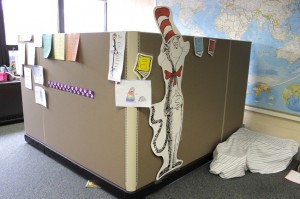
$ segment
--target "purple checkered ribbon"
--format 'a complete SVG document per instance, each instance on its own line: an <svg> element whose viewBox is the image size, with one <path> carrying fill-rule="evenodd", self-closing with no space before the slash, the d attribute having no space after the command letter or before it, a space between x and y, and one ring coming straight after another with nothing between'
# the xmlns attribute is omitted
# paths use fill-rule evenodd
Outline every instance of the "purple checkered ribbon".
<svg viewBox="0 0 300 199"><path fill-rule="evenodd" d="M72 86L67 84L60 83L52 81L48 81L48 85L51 89L52 88L68 92L76 94L90 98L94 99L94 91L87 89L81 88L76 86Z"/></svg>

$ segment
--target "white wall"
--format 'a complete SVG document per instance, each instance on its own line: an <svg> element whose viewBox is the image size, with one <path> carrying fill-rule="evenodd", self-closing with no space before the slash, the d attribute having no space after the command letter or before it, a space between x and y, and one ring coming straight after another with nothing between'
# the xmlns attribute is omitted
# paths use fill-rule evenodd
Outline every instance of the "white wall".
<svg viewBox="0 0 300 199"><path fill-rule="evenodd" d="M156 0L107 0L107 32L118 31L130 31L153 32L158 32L158 28L156 26L153 14L153 10L156 5Z"/></svg>

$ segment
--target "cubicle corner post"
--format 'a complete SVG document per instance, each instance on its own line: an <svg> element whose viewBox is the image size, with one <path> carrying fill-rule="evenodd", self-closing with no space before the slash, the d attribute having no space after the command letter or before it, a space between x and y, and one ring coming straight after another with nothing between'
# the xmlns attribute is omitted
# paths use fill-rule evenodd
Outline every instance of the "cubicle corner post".
<svg viewBox="0 0 300 199"><path fill-rule="evenodd" d="M125 160L126 158L125 167L125 173L126 171L125 177L125 181L126 191L131 192L135 192L137 188L137 171L138 167L137 162L137 154L138 150L137 146L138 128L138 109L134 107L127 107L125 117L126 129L126 133L125 131L126 136L125 141L126 139ZM137 78L133 72L133 67L134 69L137 54L139 50L139 32L127 32L126 43L126 48L125 71L124 69L126 80L136 80Z"/></svg>
<svg viewBox="0 0 300 199"><path fill-rule="evenodd" d="M244 109L245 105L246 93L247 84L249 67L251 47L251 42L244 41L230 40L230 47L229 51L230 53L228 64L228 74L227 83L225 104L225 108L222 133L221 141L225 140L233 133L240 128L243 124ZM236 118L234 120L231 118Z"/></svg>

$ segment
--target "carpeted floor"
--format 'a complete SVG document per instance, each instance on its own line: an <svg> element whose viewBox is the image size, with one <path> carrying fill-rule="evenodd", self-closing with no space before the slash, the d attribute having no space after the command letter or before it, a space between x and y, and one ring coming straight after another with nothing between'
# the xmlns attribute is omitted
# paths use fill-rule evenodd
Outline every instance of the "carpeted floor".
<svg viewBox="0 0 300 199"><path fill-rule="evenodd" d="M24 137L24 128L23 123L0 126L0 199L111 199L116 197L100 189L90 188L84 188L87 180L61 165L25 142ZM235 199L252 198L258 199L262 198L271 199L287 199L300 198L300 185L285 180L284 177L290 169L294 169L298 166L299 162L293 161L287 170L279 173L266 175L247 173L244 177L226 180L209 173L209 163L206 164L173 183L154 193L146 197L148 199L180 199L225 198Z"/></svg>

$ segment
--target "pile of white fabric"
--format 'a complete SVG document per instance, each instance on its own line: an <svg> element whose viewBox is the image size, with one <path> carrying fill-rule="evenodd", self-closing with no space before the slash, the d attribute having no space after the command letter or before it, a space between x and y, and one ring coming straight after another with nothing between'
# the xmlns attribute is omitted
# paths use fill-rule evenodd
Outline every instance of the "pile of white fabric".
<svg viewBox="0 0 300 199"><path fill-rule="evenodd" d="M245 128L241 128L229 137L226 141L219 144L217 146L213 153L213 160L210 165L210 173L217 174L221 177L226 179L231 178L240 177L245 175L245 171L249 170L254 173L269 174L279 172L285 170L290 163L293 157L298 151L299 144L293 140L278 138L251 131Z"/></svg>

